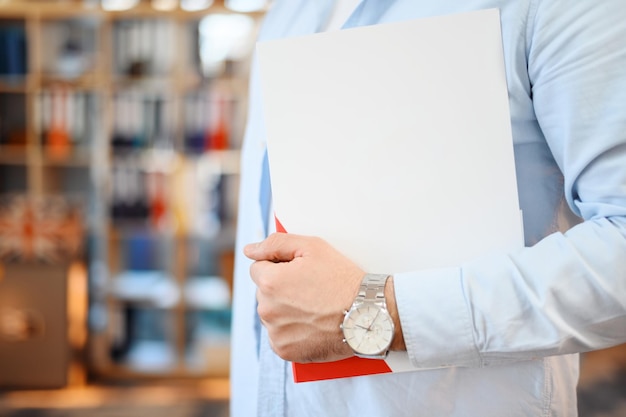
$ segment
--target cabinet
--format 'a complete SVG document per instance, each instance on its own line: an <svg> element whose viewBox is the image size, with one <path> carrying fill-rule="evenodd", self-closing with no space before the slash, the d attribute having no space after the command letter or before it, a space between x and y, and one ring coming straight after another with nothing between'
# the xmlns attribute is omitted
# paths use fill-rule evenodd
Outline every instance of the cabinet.
<svg viewBox="0 0 626 417"><path fill-rule="evenodd" d="M0 195L24 194L37 196L60 195L80 201L86 223L86 275L89 283L87 366L95 375L112 378L173 377L226 375L228 370L230 299L240 148L245 118L249 59L262 11L236 12L217 1L202 10L185 11L178 2L140 2L125 11L104 10L98 2L28 2L0 3ZM154 8L159 4L168 10Z"/></svg>

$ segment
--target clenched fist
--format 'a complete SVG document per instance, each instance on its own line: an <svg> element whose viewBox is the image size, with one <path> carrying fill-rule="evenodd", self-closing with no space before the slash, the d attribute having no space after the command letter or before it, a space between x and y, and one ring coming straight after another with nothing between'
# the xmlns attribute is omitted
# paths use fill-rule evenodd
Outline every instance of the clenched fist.
<svg viewBox="0 0 626 417"><path fill-rule="evenodd" d="M267 328L272 349L282 359L303 363L339 360L352 356L352 351L343 341L343 336L339 326L343 319L343 312L349 308L356 296L364 271L320 238L281 233L274 233L262 242L248 245L244 248L245 255L255 261L250 268L251 276L257 287L258 312L263 325Z"/></svg>

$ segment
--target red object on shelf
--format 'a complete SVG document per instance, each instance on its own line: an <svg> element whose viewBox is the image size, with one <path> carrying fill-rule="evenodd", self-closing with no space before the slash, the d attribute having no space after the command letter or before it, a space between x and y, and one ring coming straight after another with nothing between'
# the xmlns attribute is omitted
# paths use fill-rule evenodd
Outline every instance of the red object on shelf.
<svg viewBox="0 0 626 417"><path fill-rule="evenodd" d="M162 228L166 219L167 209L167 205L165 195L165 185L164 183L165 179L162 174L153 174L154 190L150 198L150 219L153 227L158 228Z"/></svg>
<svg viewBox="0 0 626 417"><path fill-rule="evenodd" d="M205 141L205 150L225 150L229 148L230 136L229 124L228 123L229 118L226 106L226 99L221 96L217 100L217 108L214 117L214 122L207 132L207 135Z"/></svg>

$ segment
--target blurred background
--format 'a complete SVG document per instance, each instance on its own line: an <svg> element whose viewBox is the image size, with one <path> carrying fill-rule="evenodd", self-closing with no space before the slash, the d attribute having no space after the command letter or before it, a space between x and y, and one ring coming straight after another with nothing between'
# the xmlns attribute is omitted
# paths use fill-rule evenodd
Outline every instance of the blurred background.
<svg viewBox="0 0 626 417"><path fill-rule="evenodd" d="M92 407L110 415L131 416L134 408L143 415L227 415L231 292L240 149L246 116L249 63L260 21L267 7L266 0L96 0L36 1L0 0L0 390L0 416L70 415L68 409L85 416Z"/></svg>
<svg viewBox="0 0 626 417"><path fill-rule="evenodd" d="M250 58L260 22L269 4L264 0L0 0L0 417L123 416L228 416L228 380L233 260L240 150L245 125ZM580 393L581 416L626 416L626 349L620 347L584 356Z"/></svg>

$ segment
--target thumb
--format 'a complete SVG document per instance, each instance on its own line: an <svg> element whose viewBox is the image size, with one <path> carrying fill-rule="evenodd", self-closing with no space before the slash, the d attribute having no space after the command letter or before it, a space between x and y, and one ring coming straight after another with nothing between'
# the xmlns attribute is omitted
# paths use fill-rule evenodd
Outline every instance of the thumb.
<svg viewBox="0 0 626 417"><path fill-rule="evenodd" d="M298 256L303 243L298 236L284 233L273 233L268 238L261 242L251 244L244 246L244 254L249 258L256 261L289 262Z"/></svg>

